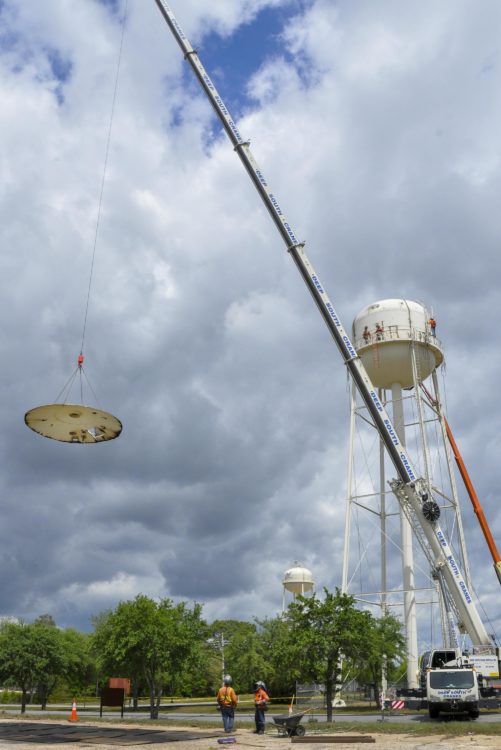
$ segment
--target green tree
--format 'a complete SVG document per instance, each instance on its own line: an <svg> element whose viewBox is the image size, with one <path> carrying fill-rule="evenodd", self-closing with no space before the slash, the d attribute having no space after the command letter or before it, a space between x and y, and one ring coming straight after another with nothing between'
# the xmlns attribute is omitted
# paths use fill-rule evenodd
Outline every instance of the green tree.
<svg viewBox="0 0 501 750"><path fill-rule="evenodd" d="M90 634L80 632L72 628L61 631L61 637L64 654L65 665L64 672L64 682L71 698L87 692L91 689L95 689L97 678L97 672L96 661L91 650L92 641Z"/></svg>
<svg viewBox="0 0 501 750"><path fill-rule="evenodd" d="M120 603L115 610L96 620L93 645L101 669L106 672L118 671L136 681L144 679L148 687L150 699L150 715L152 719L158 718L158 711L164 686L174 686L200 643L206 641L207 627L201 616L202 607L195 603L191 609L185 603L173 604L168 598L157 602L141 594L132 601Z"/></svg>
<svg viewBox="0 0 501 750"><path fill-rule="evenodd" d="M281 658L295 678L309 679L324 684L327 707L327 720L332 722L332 704L341 660L345 657L357 663L363 658L366 638L371 626L372 617L369 613L355 609L353 597L343 594L337 588L334 594L324 588L324 599L320 600L316 594L310 597L299 596L287 609L284 619L288 626L283 633L283 639L277 646L276 657Z"/></svg>
<svg viewBox="0 0 501 750"><path fill-rule="evenodd" d="M213 647L216 657L213 662L214 691L221 685L222 665L224 659L224 671L231 674L236 689L245 692L250 691L254 682L259 679L266 680L269 674L269 660L262 640L260 624L236 620L216 620L209 627Z"/></svg>
<svg viewBox="0 0 501 750"><path fill-rule="evenodd" d="M37 675L35 683L41 705L42 710L46 709L48 698L64 671L66 666L66 662L64 649L61 632L53 624L48 624L44 621L37 621L32 626L34 637L37 642L38 664Z"/></svg>
<svg viewBox="0 0 501 750"><path fill-rule="evenodd" d="M56 627L56 623L52 615L47 613L38 616L34 622L34 624L43 624L49 626Z"/></svg>
<svg viewBox="0 0 501 750"><path fill-rule="evenodd" d="M0 679L12 683L22 690L21 712L25 713L29 693L35 689L39 691L43 709L45 707L49 690L56 680L62 674L64 667L64 654L59 631L55 627L39 623L29 624L8 622L3 624L0 629Z"/></svg>
<svg viewBox="0 0 501 750"><path fill-rule="evenodd" d="M182 666L179 673L175 675L170 685L170 691L171 695L177 694L183 696L206 696L213 693L214 684L213 675L213 663L214 655L210 646L206 641L197 639L194 643L192 651Z"/></svg>
<svg viewBox="0 0 501 750"><path fill-rule="evenodd" d="M380 686L384 668L389 679L397 669L405 653L405 640L402 630L402 623L393 615L388 613L378 619L372 618L365 642L364 649L364 661L359 670L358 674L359 680L364 678L376 686ZM380 691L376 689L376 698L377 704L380 708Z"/></svg>
<svg viewBox="0 0 501 750"><path fill-rule="evenodd" d="M291 624L282 615L260 621L260 642L266 657L265 681L272 695L291 698L294 694L297 673L291 671L288 658L283 658L288 651L291 638L290 632Z"/></svg>

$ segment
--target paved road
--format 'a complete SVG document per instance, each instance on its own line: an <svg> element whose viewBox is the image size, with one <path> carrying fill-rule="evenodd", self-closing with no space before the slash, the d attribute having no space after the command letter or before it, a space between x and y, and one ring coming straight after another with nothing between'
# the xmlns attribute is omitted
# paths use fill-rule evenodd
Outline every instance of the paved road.
<svg viewBox="0 0 501 750"><path fill-rule="evenodd" d="M413 714L405 714L394 712L389 716L387 712L382 718L381 712L369 714L340 713L336 711L333 716L334 720L345 723L376 722L398 724L427 723L431 721L427 713L423 711ZM220 714L214 711L201 711L196 713L173 709L160 711L159 718L166 720L178 721L201 720L220 720ZM32 709L28 707L26 711L26 717L33 716L42 717L47 715L69 717L71 710L53 710L49 707L46 713L36 709ZM471 723L477 723L485 724L501 722L501 713L489 714L481 712L479 719ZM253 724L254 720L253 712L244 710L237 712L238 721L244 725ZM130 720L147 719L149 715L147 711L136 712L124 710L124 719ZM99 709L86 709L85 711L80 710L79 719L99 717ZM108 718L120 718L120 714L105 709L102 714ZM312 726L317 722L324 722L328 719L325 714L316 714ZM269 724L273 725L272 715L280 715L275 712L269 712L267 720ZM19 709L7 709L5 713L19 715ZM306 715L302 720L306 727L310 722ZM447 718L442 718L437 721L447 721ZM468 718L463 719L468 722Z"/></svg>

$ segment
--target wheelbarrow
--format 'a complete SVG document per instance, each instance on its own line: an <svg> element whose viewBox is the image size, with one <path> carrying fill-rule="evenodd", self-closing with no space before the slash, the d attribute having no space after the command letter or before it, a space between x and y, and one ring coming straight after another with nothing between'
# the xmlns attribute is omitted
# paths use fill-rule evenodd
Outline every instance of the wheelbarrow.
<svg viewBox="0 0 501 750"><path fill-rule="evenodd" d="M299 724L303 717L308 711L304 712L301 712L278 716L272 716L273 720L277 728L279 734L285 736L304 736L306 732L305 728Z"/></svg>

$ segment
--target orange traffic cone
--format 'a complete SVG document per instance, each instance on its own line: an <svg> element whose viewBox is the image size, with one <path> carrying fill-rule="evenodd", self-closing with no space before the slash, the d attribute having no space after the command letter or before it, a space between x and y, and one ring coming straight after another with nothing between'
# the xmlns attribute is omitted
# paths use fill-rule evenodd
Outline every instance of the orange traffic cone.
<svg viewBox="0 0 501 750"><path fill-rule="evenodd" d="M78 719L77 712L76 701L75 698L72 704L72 708L71 712L70 721L77 721Z"/></svg>

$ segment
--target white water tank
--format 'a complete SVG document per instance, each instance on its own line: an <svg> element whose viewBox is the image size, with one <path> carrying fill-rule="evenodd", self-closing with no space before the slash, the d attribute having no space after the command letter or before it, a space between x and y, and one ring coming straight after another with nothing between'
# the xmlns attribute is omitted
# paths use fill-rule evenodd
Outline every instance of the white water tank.
<svg viewBox="0 0 501 750"><path fill-rule="evenodd" d="M302 594L313 589L314 583L311 571L308 569L302 566L296 561L293 566L285 572L283 582L284 589L294 594Z"/></svg>
<svg viewBox="0 0 501 750"><path fill-rule="evenodd" d="M418 302L402 299L387 299L373 303L362 310L356 317L353 323L353 342L371 380L376 387L389 388L394 384L399 384L404 388L411 388L414 383L411 352L413 346L416 357L417 381L424 381L444 359L441 343L437 337L431 314L424 305Z"/></svg>

